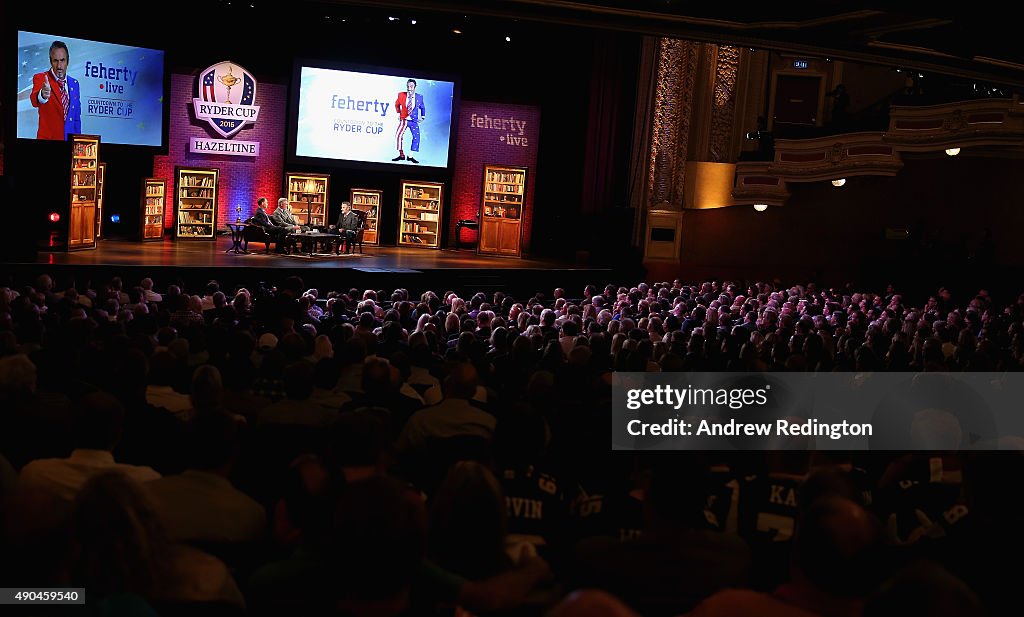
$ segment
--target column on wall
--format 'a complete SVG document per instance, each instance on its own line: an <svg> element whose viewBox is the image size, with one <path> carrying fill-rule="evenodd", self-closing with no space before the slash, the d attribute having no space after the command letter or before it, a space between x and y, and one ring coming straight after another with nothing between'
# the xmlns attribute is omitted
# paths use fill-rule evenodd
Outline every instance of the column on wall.
<svg viewBox="0 0 1024 617"><path fill-rule="evenodd" d="M656 58L649 70L653 76L648 103L649 113L642 116L647 123L643 156L646 163L645 183L638 200L634 189L634 203L639 202L637 228L643 230L643 237L638 239L643 248L646 261L668 260L678 263L685 255L685 243L680 233L672 233L670 229L683 230L684 210L729 206L736 161L745 144L745 135L752 117L754 131L758 112L764 105L763 90L765 62L751 62L752 52L743 48L662 38L648 41L644 51L656 50Z"/></svg>

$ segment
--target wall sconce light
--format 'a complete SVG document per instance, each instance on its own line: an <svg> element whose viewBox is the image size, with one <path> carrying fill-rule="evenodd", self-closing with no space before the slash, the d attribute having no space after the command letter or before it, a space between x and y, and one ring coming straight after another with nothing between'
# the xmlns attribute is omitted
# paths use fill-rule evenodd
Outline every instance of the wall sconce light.
<svg viewBox="0 0 1024 617"><path fill-rule="evenodd" d="M947 148L944 152L949 156L956 156L960 153L961 149L958 147L953 147L951 148Z"/></svg>
<svg viewBox="0 0 1024 617"><path fill-rule="evenodd" d="M767 204L759 203L758 204L754 204L754 209L758 212L763 212L768 209L768 205Z"/></svg>
<svg viewBox="0 0 1024 617"><path fill-rule="evenodd" d="M838 178L840 179L835 179L831 181L831 184L836 187L840 187L844 186L846 182L846 178Z"/></svg>

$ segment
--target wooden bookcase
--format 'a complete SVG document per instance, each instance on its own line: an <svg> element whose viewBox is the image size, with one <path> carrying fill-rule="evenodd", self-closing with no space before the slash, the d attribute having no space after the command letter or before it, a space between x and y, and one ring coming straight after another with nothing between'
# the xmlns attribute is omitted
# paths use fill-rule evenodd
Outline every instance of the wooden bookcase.
<svg viewBox="0 0 1024 617"><path fill-rule="evenodd" d="M102 233L104 218L104 189L107 163L103 162L98 162L97 185L97 200L96 213L95 236L97 240L102 239L103 235Z"/></svg>
<svg viewBox="0 0 1024 617"><path fill-rule="evenodd" d="M382 191L375 189L352 188L350 192L350 201L354 210L359 210L365 213L365 226L363 240L364 244L379 245L379 238L378 229L380 206L382 199Z"/></svg>
<svg viewBox="0 0 1024 617"><path fill-rule="evenodd" d="M400 209L398 245L426 248L439 248L443 205L443 183L402 180L402 205Z"/></svg>
<svg viewBox="0 0 1024 617"><path fill-rule="evenodd" d="M517 257L521 256L522 234L522 217L526 192L527 168L485 164L484 169L478 248L478 254L512 256Z"/></svg>
<svg viewBox="0 0 1024 617"><path fill-rule="evenodd" d="M164 222L166 198L166 181L162 178L145 178L142 182L142 192L140 236L142 241L149 241L162 240L164 236Z"/></svg>
<svg viewBox="0 0 1024 617"><path fill-rule="evenodd" d="M96 249L97 210L97 179L99 171L99 150L100 136L76 134L68 136L71 146L71 167L70 212L68 224L68 250Z"/></svg>
<svg viewBox="0 0 1024 617"><path fill-rule="evenodd" d="M327 224L328 193L330 175L291 172L286 175L287 193L287 198L291 206L293 216L298 220L300 225L307 225L324 228Z"/></svg>
<svg viewBox="0 0 1024 617"><path fill-rule="evenodd" d="M214 240L216 235L217 213L217 196L219 185L219 169L214 168L178 167L176 171L176 196L175 237L181 239L199 239Z"/></svg>

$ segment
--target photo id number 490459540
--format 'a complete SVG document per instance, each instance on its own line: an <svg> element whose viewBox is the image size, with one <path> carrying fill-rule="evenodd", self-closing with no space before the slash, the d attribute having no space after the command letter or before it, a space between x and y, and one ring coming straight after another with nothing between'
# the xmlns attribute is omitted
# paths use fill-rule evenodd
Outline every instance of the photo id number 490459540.
<svg viewBox="0 0 1024 617"><path fill-rule="evenodd" d="M0 588L0 605L33 604L85 604L85 590L81 588Z"/></svg>

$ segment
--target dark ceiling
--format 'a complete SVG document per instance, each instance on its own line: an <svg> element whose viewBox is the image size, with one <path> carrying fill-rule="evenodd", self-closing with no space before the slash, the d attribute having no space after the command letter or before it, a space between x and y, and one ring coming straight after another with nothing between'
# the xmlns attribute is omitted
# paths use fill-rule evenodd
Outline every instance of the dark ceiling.
<svg viewBox="0 0 1024 617"><path fill-rule="evenodd" d="M1024 45L1019 44L1018 22L992 5L973 7L966 3L947 5L937 2L916 2L854 4L835 0L748 3L675 0L397 0L321 0L320 6L391 9L408 13L427 11L459 17L471 16L532 21L644 33L786 51L875 64L885 64L1018 86L1024 85Z"/></svg>

